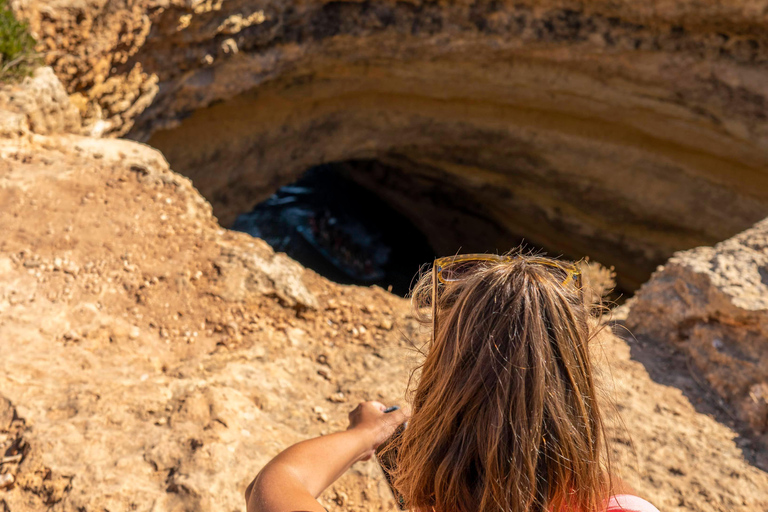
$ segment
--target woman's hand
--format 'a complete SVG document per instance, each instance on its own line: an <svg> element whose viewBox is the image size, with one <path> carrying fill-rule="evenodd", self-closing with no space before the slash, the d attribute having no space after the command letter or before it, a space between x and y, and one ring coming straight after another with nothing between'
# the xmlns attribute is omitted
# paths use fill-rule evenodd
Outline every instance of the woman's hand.
<svg viewBox="0 0 768 512"><path fill-rule="evenodd" d="M349 420L350 424L347 430L360 433L364 440L365 446L369 447L359 460L369 460L378 446L392 436L397 427L408 419L407 415L400 409L387 413L382 412L387 408L384 404L376 401L361 402L354 410L349 413Z"/></svg>
<svg viewBox="0 0 768 512"><path fill-rule="evenodd" d="M349 414L350 425L347 431L338 432L303 441L288 448L279 454L262 469L246 490L248 512L284 512L288 510L297 510L309 512L327 512L316 500L319 495L357 461L370 459L376 448L392 434L398 425L406 421L407 416L399 410L384 414L385 406L378 402L363 402Z"/></svg>

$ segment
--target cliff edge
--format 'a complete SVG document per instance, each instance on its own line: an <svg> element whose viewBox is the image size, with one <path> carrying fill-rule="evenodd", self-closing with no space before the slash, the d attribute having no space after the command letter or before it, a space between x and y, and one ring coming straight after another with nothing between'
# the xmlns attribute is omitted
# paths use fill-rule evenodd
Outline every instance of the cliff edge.
<svg viewBox="0 0 768 512"><path fill-rule="evenodd" d="M230 511L244 509L243 490L260 467L282 448L299 439L346 427L346 412L360 399L402 402L409 369L419 360L410 342L423 343L425 334L410 314L407 302L380 289L337 286L272 250L260 240L220 228L208 204L187 179L172 171L160 152L135 142L87 137L60 127L75 126L64 90L48 70L42 70L22 85L0 89L0 226L0 455L0 511L84 511L109 510ZM653 356L641 364L647 348L605 332L595 345L609 404L609 440L616 467L630 484L665 511L753 511L767 508L768 473L757 468L758 446L709 412L710 398L687 372ZM394 504L375 462L359 464L320 498L332 510L391 510ZM48 107L20 101L19 86ZM666 385L653 379L661 372L676 378ZM37 120L39 111L51 112L51 120Z"/></svg>

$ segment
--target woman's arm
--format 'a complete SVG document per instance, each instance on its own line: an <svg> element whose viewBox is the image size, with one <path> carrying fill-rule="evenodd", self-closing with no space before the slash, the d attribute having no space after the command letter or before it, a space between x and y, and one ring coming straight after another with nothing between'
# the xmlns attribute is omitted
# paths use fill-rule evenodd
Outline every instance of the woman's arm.
<svg viewBox="0 0 768 512"><path fill-rule="evenodd" d="M370 459L377 446L391 436L397 426L407 419L401 410L390 413L383 413L385 406L378 402L363 402L349 414L350 425L347 430L300 442L281 452L264 467L248 487L245 494L248 512L292 512L296 511L315 512L326 512L316 499L321 493L357 461Z"/></svg>

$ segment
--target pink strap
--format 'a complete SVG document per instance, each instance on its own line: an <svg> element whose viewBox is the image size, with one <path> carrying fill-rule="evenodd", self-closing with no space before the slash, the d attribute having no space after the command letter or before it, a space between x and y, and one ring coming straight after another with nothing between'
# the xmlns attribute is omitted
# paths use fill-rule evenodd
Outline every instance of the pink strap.
<svg viewBox="0 0 768 512"><path fill-rule="evenodd" d="M657 508L647 501L636 496L624 494L622 495L617 495L610 498L606 512L660 512Z"/></svg>

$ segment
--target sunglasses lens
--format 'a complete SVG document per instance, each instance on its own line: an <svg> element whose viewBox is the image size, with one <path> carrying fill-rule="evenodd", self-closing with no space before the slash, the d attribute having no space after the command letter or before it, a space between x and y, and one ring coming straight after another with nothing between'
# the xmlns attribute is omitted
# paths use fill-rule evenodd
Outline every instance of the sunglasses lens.
<svg viewBox="0 0 768 512"><path fill-rule="evenodd" d="M436 261L436 269L439 281L446 282L460 281L466 278L481 266L498 261L498 259L481 258L459 259L452 261L448 259L443 259ZM550 273L554 275L555 279L564 285L571 287L581 288L581 276L579 271L574 267L570 266L566 267L549 260L539 260L531 259L530 263L537 263L543 265Z"/></svg>
<svg viewBox="0 0 768 512"><path fill-rule="evenodd" d="M562 266L559 264L549 261L539 261L539 263L546 267L549 272L555 277L555 279L565 286L575 288L581 289L581 275L577 268L572 266Z"/></svg>

